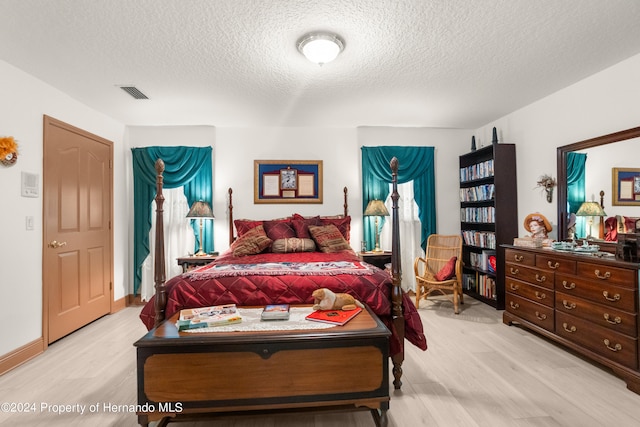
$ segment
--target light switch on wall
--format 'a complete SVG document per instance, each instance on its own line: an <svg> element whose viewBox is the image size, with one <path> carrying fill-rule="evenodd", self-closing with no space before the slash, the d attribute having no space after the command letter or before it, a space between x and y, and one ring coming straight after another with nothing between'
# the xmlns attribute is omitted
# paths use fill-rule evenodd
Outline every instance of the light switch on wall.
<svg viewBox="0 0 640 427"><path fill-rule="evenodd" d="M26 216L26 230L32 231L33 229L34 231L34 217L32 216Z"/></svg>

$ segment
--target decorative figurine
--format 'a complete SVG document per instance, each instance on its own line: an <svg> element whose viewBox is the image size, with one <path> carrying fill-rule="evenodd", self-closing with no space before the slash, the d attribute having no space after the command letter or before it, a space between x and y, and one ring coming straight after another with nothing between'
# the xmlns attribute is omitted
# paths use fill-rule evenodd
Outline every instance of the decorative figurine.
<svg viewBox="0 0 640 427"><path fill-rule="evenodd" d="M530 237L533 239L537 239L541 240L543 246L550 246L552 240L548 238L548 233L552 231L552 227L550 223L545 216L537 212L536 213L532 213L526 216L524 222L524 227L527 231L531 233Z"/></svg>
<svg viewBox="0 0 640 427"><path fill-rule="evenodd" d="M497 144L498 142L497 130L496 127L493 127L493 135L492 142L493 144Z"/></svg>
<svg viewBox="0 0 640 427"><path fill-rule="evenodd" d="M476 151L476 145L475 136L472 136L471 143L471 151Z"/></svg>

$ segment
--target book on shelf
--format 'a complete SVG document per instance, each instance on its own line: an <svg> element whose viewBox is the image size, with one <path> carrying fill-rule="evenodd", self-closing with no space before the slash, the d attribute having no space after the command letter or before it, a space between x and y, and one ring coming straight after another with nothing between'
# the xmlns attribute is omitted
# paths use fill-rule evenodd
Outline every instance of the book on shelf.
<svg viewBox="0 0 640 427"><path fill-rule="evenodd" d="M222 305L188 309L181 310L179 318L177 322L177 326L180 331L184 330L228 325L241 322L242 318L235 304Z"/></svg>
<svg viewBox="0 0 640 427"><path fill-rule="evenodd" d="M290 304L270 304L266 305L261 314L261 320L265 321L274 320L289 320L290 314Z"/></svg>
<svg viewBox="0 0 640 427"><path fill-rule="evenodd" d="M482 250L483 265L483 269L488 272L494 274L496 273L496 267L497 269L496 262L497 264L496 255L496 250Z"/></svg>
<svg viewBox="0 0 640 427"><path fill-rule="evenodd" d="M484 232L473 230L463 230L462 234L465 245L475 246L483 248L494 249L496 248L496 238L494 232Z"/></svg>
<svg viewBox="0 0 640 427"><path fill-rule="evenodd" d="M460 210L461 222L480 223L495 223L495 207L477 207L475 208L461 208Z"/></svg>
<svg viewBox="0 0 640 427"><path fill-rule="evenodd" d="M306 316L307 321L308 320L327 323L341 326L347 323L361 312L363 308L357 307L356 309L347 311L341 310L317 310Z"/></svg>
<svg viewBox="0 0 640 427"><path fill-rule="evenodd" d="M460 181L465 182L480 179L492 177L494 176L494 160L490 159L470 166L464 167L460 169Z"/></svg>
<svg viewBox="0 0 640 427"><path fill-rule="evenodd" d="M476 291L480 295L488 299L496 299L496 285L495 281L492 277L485 275L480 274L478 278L479 282Z"/></svg>
<svg viewBox="0 0 640 427"><path fill-rule="evenodd" d="M480 268L484 271L491 273L496 273L496 250L483 250L481 256L481 261Z"/></svg>
<svg viewBox="0 0 640 427"><path fill-rule="evenodd" d="M486 184L473 187L463 188L460 189L460 202L474 202L489 201L493 200L495 192L495 184Z"/></svg>
<svg viewBox="0 0 640 427"><path fill-rule="evenodd" d="M464 290L472 291L476 292L476 275L474 274L468 274L464 273L463 276L462 282L462 286Z"/></svg>

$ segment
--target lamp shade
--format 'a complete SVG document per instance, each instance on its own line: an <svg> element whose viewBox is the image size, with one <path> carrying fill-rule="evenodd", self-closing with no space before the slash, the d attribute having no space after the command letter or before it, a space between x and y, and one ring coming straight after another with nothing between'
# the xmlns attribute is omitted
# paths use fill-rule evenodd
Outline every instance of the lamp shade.
<svg viewBox="0 0 640 427"><path fill-rule="evenodd" d="M187 215L187 218L214 218L214 216L211 207L208 202L202 201L195 201L192 205Z"/></svg>
<svg viewBox="0 0 640 427"><path fill-rule="evenodd" d="M384 204L381 200L374 199L369 202L364 212L364 216L388 216L390 215Z"/></svg>
<svg viewBox="0 0 640 427"><path fill-rule="evenodd" d="M592 201L584 202L580 207L576 213L576 216L595 216L600 217L607 216L603 209L599 203Z"/></svg>

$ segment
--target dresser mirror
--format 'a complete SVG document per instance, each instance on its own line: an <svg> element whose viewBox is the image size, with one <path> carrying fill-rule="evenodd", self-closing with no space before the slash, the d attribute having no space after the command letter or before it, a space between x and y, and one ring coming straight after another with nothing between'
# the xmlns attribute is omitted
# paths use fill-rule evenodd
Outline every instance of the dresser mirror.
<svg viewBox="0 0 640 427"><path fill-rule="evenodd" d="M567 177L567 155L571 152L585 152L589 153L589 149L594 149L595 152L598 147L610 144L629 144L630 148L624 151L632 156L637 152L640 141L640 127L636 127L618 132L578 142L563 146L557 148L557 236L557 240L565 240L568 238ZM611 206L611 184L603 185L602 189L607 194L605 197L605 211L609 217L624 213L616 212L618 206ZM615 242L599 242L603 250L610 252L615 250ZM587 200L593 195L588 193ZM611 169L609 169L606 173L611 174ZM599 198L594 198L595 201L599 201ZM635 144L635 148L630 146Z"/></svg>

